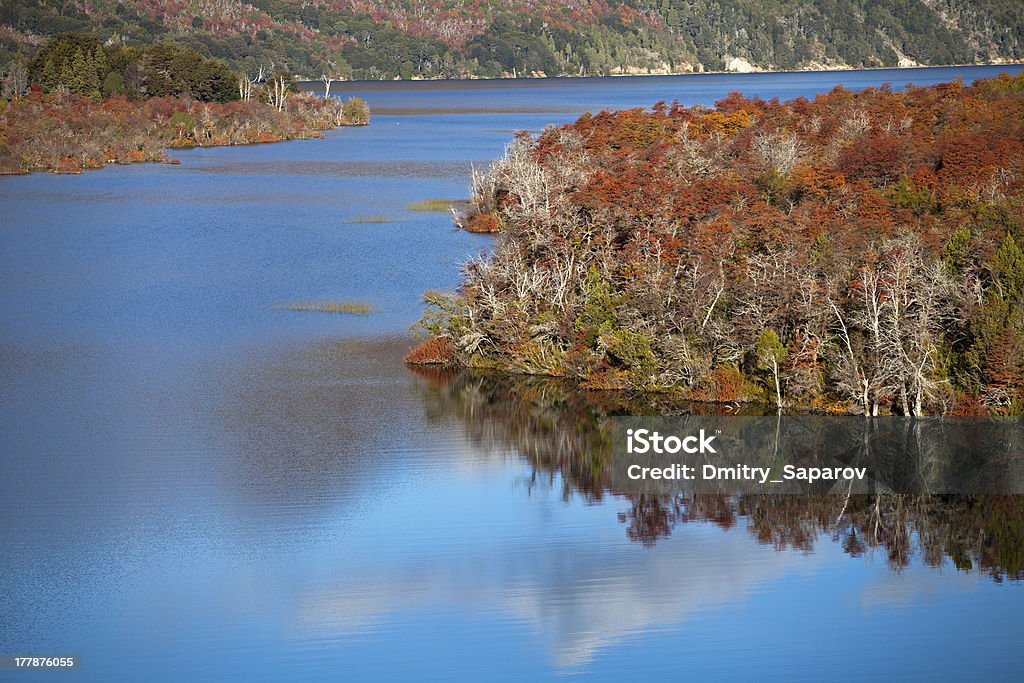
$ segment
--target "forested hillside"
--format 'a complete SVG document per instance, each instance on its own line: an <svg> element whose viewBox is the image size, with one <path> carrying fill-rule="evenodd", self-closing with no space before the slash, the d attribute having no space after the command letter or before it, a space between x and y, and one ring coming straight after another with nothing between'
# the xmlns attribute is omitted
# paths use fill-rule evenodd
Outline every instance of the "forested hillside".
<svg viewBox="0 0 1024 683"><path fill-rule="evenodd" d="M21 52L28 60L48 38L67 31L89 31L108 44L142 45L167 40L225 60L234 68L254 75L261 66L315 79L324 74L347 79L587 75L725 70L855 67L989 62L1024 58L1024 0L629 0L625 2L553 0L520 3L489 0L249 0L0 0L0 67Z"/></svg>
<svg viewBox="0 0 1024 683"><path fill-rule="evenodd" d="M854 93L839 87L812 100L765 101L732 94L712 109L674 105L584 116L575 123L516 138L504 157L474 179L469 229L504 232L492 255L469 262L457 293L428 295L431 308L422 324L433 336L408 359L571 378L590 388L673 392L690 400L771 402L778 405L919 415L927 413L1024 413L1024 79L1024 75L892 92L883 88Z"/></svg>
<svg viewBox="0 0 1024 683"><path fill-rule="evenodd" d="M205 58L196 51L166 43L138 47L119 44L106 46L91 33L70 33L46 42L28 63L20 53L12 59L3 80L0 101L0 175L48 170L64 173L76 173L108 164L166 160L166 148L242 144L322 136L320 131L346 125L366 125L370 112L361 98L342 100L298 93L288 75L273 71L257 82L233 72L223 60Z"/></svg>

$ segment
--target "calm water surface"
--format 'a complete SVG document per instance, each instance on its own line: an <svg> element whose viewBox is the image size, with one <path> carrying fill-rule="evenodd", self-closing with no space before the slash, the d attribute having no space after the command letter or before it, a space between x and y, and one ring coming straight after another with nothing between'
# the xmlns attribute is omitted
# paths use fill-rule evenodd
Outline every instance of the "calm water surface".
<svg viewBox="0 0 1024 683"><path fill-rule="evenodd" d="M499 83L335 86L342 96L361 93L378 112L369 127L331 132L325 140L174 153L183 164L115 167L74 177L43 175L0 180L0 652L81 654L81 671L53 675L54 680L390 679L685 676L892 678L1019 677L1024 626L1024 586L992 567L937 560L910 539L908 554L851 549L849 537L807 528L813 502L790 515L753 514L739 501L718 501L724 510L674 513L588 485L540 435L562 406L536 412L523 393L408 370L401 363L424 289L453 287L462 261L488 248L489 238L455 232L445 214L409 211L418 199L466 197L469 169L498 155L512 132L570 120L585 110L648 105L660 100L710 104L732 90L767 97L811 96L840 82L852 87L992 76L1000 69L963 69ZM292 312L274 307L294 301L337 298L369 300L376 312L364 317Z"/></svg>

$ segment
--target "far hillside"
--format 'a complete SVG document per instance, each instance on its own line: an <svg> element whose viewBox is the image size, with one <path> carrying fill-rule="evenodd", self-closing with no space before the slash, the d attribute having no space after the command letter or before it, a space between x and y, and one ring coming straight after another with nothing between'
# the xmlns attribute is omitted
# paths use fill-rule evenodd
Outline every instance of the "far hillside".
<svg viewBox="0 0 1024 683"><path fill-rule="evenodd" d="M341 126L364 125L369 122L369 109L361 98L329 98L299 93L291 76L278 70L255 79L232 70L224 60L206 58L196 51L167 42L144 46L106 45L91 33L68 33L47 42L28 62L20 53L12 59L3 78L0 105L0 175L49 170L61 173L75 173L113 163L171 160L164 154L167 148L244 144L323 136L321 131Z"/></svg>
<svg viewBox="0 0 1024 683"><path fill-rule="evenodd" d="M91 1L17 0L0 4L0 68L20 52L30 59L52 36L71 31L89 31L107 45L140 45L168 41L226 61L233 68L255 76L259 69L286 71L307 78L387 79L683 73L695 71L776 70L959 64L1020 61L1024 56L1024 0L629 0L625 2L542 0L528 3L449 0L255 0L251 2L195 0L95 0Z"/></svg>

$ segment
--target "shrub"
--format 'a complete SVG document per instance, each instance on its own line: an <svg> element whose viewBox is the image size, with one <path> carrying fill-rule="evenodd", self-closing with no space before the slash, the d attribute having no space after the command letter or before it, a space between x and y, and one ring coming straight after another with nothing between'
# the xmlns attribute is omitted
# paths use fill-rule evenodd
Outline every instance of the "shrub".
<svg viewBox="0 0 1024 683"><path fill-rule="evenodd" d="M499 219L490 213L485 213L481 214L475 214L469 217L464 223L462 227L469 232L480 233L495 233L500 231L501 225Z"/></svg>
<svg viewBox="0 0 1024 683"><path fill-rule="evenodd" d="M364 125L368 123L370 114L369 108L364 100L358 97L354 97L345 102L343 109L344 116L350 125Z"/></svg>
<svg viewBox="0 0 1024 683"><path fill-rule="evenodd" d="M415 365L448 364L454 361L457 350L453 342L448 337L431 337L414 348L406 356L404 362Z"/></svg>

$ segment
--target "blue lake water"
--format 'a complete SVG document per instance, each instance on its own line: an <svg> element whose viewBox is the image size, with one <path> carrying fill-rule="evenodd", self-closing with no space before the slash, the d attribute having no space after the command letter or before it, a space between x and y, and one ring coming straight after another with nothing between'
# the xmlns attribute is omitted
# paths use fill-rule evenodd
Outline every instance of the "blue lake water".
<svg viewBox="0 0 1024 683"><path fill-rule="evenodd" d="M370 126L329 132L324 140L175 152L182 164L114 167L77 176L0 177L0 653L80 654L80 671L51 674L56 681L308 680L630 678L634 676L880 679L1019 678L1024 620L1024 583L976 560L968 570L920 539L959 528L908 524L907 551L851 550L849 538L808 521L840 512L809 500L790 513L777 502L719 501L726 511L668 515L610 491L593 490L536 454L548 446L530 442L537 426L507 392L410 371L402 362L425 289L454 287L463 261L488 248L491 238L454 231L448 215L410 210L416 200L466 197L469 170L499 155L512 132L571 120L584 111L649 105L659 100L711 104L731 91L783 99L832 89L977 78L1013 68L969 67L917 70L428 84L335 84L339 96L362 95L376 112ZM374 305L370 316L348 316L281 310L289 302L358 299ZM48 678L0 670L0 679Z"/></svg>

